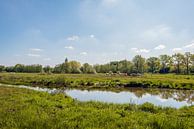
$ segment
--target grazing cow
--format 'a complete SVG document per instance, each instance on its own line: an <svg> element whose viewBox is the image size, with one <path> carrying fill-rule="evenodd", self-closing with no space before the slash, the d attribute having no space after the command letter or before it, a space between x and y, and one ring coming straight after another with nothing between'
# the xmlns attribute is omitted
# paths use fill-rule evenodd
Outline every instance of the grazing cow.
<svg viewBox="0 0 194 129"><path fill-rule="evenodd" d="M131 73L130 76L134 77L141 76L143 75L139 73Z"/></svg>

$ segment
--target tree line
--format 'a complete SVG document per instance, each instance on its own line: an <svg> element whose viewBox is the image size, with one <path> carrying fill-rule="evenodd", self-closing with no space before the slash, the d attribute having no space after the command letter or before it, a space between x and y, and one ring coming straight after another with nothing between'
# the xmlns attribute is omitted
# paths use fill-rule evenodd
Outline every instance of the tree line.
<svg viewBox="0 0 194 129"><path fill-rule="evenodd" d="M194 74L194 54L189 53L191 52L186 52L185 54L177 53L175 54L170 56L165 54L158 57L150 57L146 59L140 55L136 55L131 61L127 60L116 61L112 61L108 63L104 64L101 64L91 65L85 62L82 66L80 62L74 61L70 61L66 58L64 62L64 63L56 65L55 67L45 66L44 68L43 66L38 64L34 65L28 65L16 64L15 66L11 66L7 67L2 65L0 65L0 72L8 72L29 73L69 73L78 74L83 73L87 74L102 73L125 73L129 74L134 73L166 73L187 74Z"/></svg>

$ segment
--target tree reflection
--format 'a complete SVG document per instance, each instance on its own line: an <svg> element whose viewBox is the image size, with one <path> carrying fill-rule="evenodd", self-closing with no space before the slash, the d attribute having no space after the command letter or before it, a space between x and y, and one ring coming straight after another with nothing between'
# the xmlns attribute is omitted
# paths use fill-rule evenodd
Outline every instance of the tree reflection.
<svg viewBox="0 0 194 129"><path fill-rule="evenodd" d="M129 91L135 94L136 97L140 98L144 97L142 96L148 94L155 96L158 96L162 98L163 99L169 99L171 98L179 102L185 101L189 104L193 104L191 103L194 102L194 91L192 90L180 90L164 89L153 89L137 88L128 88Z"/></svg>

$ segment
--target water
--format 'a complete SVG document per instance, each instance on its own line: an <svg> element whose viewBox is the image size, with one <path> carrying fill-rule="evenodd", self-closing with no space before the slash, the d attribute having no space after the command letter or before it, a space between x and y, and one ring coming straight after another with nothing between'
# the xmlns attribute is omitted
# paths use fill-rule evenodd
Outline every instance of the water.
<svg viewBox="0 0 194 129"><path fill-rule="evenodd" d="M120 104L129 103L142 104L146 102L152 103L152 104L165 107L169 107L180 108L180 107L194 105L194 91L192 90L182 90L162 89L153 89L133 88L129 88L123 91L116 92L112 91L89 90L71 89L55 89L43 88L26 86L22 86L6 85L7 86L24 88L51 93L58 93L58 92L67 94L69 96L80 101L96 101L112 103L116 103ZM0 84L1 87L1 85L5 86L4 84Z"/></svg>

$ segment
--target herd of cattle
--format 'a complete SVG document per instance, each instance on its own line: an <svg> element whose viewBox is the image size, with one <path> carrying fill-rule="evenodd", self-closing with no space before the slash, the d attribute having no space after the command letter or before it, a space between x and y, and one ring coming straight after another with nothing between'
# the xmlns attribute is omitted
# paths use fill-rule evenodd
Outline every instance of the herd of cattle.
<svg viewBox="0 0 194 129"><path fill-rule="evenodd" d="M142 74L140 73L130 73L132 74L124 73L106 73L107 76L117 76L115 75L124 76L130 76L134 77L138 76L142 76Z"/></svg>

